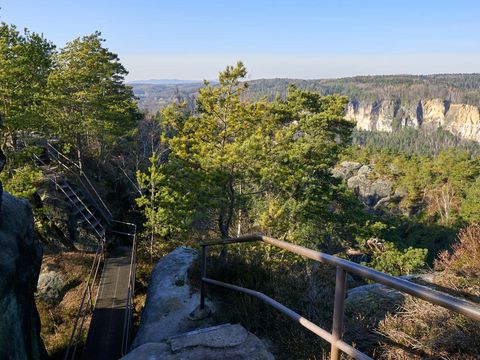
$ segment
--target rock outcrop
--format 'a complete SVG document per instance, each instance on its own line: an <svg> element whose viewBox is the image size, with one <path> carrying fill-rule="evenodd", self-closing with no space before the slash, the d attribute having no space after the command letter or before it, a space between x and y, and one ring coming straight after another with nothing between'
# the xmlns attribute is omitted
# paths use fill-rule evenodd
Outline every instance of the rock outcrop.
<svg viewBox="0 0 480 360"><path fill-rule="evenodd" d="M198 311L199 295L188 283L188 271L198 255L195 249L184 247L179 247L174 251L160 259L153 270L148 289L145 307L142 313L140 326L131 347L131 351L122 360L145 359L153 360L157 359L173 360L190 359L200 360L204 359L271 360L275 359L268 351L262 341L238 324L233 325L229 324L216 325L214 318L207 315L212 313L215 307L213 303L207 299L206 303L209 313Z"/></svg>
<svg viewBox="0 0 480 360"><path fill-rule="evenodd" d="M386 179L372 179L373 168L368 165L363 165L357 162L343 161L332 170L332 175L337 178L344 180L348 186L367 207L374 210L378 210L385 207L390 203L394 203L401 200L402 195L399 191L395 190L391 181Z"/></svg>
<svg viewBox="0 0 480 360"><path fill-rule="evenodd" d="M198 255L195 249L184 247L180 247L161 259L156 265L150 278L145 307L141 316L141 322L135 338L132 344L132 348L151 342L160 342L174 335L190 331L198 328L212 325L211 319L199 320L193 320L190 314L200 303L200 297L198 292L194 292L188 283L188 270ZM206 302L210 309L215 308L211 302Z"/></svg>
<svg viewBox="0 0 480 360"><path fill-rule="evenodd" d="M0 211L0 246L2 250L0 254L0 359L42 359L47 357L43 343L40 337L40 322L35 303L34 295L37 285L42 257L42 247L35 235L33 228L33 217L30 205L26 201L15 198L4 191L2 205Z"/></svg>
<svg viewBox="0 0 480 360"><path fill-rule="evenodd" d="M67 283L63 275L56 271L51 270L47 270L40 273L37 286L37 294L41 300L51 304L54 304L61 300L62 295L65 287Z"/></svg>
<svg viewBox="0 0 480 360"><path fill-rule="evenodd" d="M473 105L452 103L439 99L423 99L415 103L403 103L399 99L395 100L378 100L370 102L352 100L348 105L346 111L346 117L348 120L355 121L358 129L370 131L379 131L392 132L403 127L407 127L433 129L440 127L465 140L472 140L480 142L480 112L478 107Z"/></svg>
<svg viewBox="0 0 480 360"><path fill-rule="evenodd" d="M37 185L38 203L38 207L41 207L43 214L49 221L44 224L42 231L39 235L43 244L49 248L64 251L78 250L83 251L94 251L98 245L98 240L95 235L87 225L82 226L80 223L78 213L70 201L66 200L62 193L58 190L53 182L44 176Z"/></svg>
<svg viewBox="0 0 480 360"><path fill-rule="evenodd" d="M169 338L168 341L160 343L148 343L140 346L125 356L122 360L134 360L138 359L159 360L221 360L225 359L248 360L274 360L273 355L267 351L262 341L238 324L234 325L228 324L197 330Z"/></svg>

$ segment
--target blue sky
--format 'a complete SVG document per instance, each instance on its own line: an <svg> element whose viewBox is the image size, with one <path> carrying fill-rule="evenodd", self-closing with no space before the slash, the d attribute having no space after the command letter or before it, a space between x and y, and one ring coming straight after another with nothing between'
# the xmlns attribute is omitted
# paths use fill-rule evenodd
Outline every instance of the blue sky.
<svg viewBox="0 0 480 360"><path fill-rule="evenodd" d="M420 0L386 1L366 0L362 1L250 0L235 1L205 0L194 1L100 0L63 1L45 0L0 0L0 20L41 33L60 47L73 38L100 30L111 50L117 53L130 72L128 80L158 78L193 79L214 78L218 71L237 60L243 60L249 70L249 78L277 77L316 78L347 76L363 74L480 72L480 1L438 1Z"/></svg>

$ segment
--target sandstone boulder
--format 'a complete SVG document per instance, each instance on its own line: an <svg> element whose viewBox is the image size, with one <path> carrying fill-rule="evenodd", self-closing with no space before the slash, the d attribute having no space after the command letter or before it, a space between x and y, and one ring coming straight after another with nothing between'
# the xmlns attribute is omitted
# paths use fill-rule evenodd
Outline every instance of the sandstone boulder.
<svg viewBox="0 0 480 360"><path fill-rule="evenodd" d="M351 177L355 175L356 175L357 171L362 167L362 164L357 162L348 161L344 161L340 163L341 164L333 169L332 170L332 175L337 178L344 179L342 180L347 180Z"/></svg>
<svg viewBox="0 0 480 360"><path fill-rule="evenodd" d="M141 322L136 336L132 344L132 348L151 342L160 342L174 335L195 329L212 325L211 317L203 320L193 320L191 314L198 306L200 301L199 293L192 290L188 283L188 270L198 255L195 249L184 247L180 247L159 260L153 271L149 284L145 306L141 316ZM214 305L207 300L208 308L213 309Z"/></svg>
<svg viewBox="0 0 480 360"><path fill-rule="evenodd" d="M40 334L40 322L35 303L34 295L37 285L42 257L42 247L35 235L33 228L34 223L30 205L26 201L15 198L6 192L3 192L3 199L0 211L0 246L2 250L0 256L0 359L41 359L48 358Z"/></svg>
<svg viewBox="0 0 480 360"><path fill-rule="evenodd" d="M61 300L61 296L66 285L66 281L61 273L54 271L47 271L41 273L38 280L37 293L40 299L46 302L54 304Z"/></svg>
<svg viewBox="0 0 480 360"><path fill-rule="evenodd" d="M171 337L167 341L160 343L147 343L140 346L121 359L123 360L146 359L151 360L217 360L229 359L242 360L274 360L273 354L269 353L262 341L238 324L234 325L228 324L197 330Z"/></svg>

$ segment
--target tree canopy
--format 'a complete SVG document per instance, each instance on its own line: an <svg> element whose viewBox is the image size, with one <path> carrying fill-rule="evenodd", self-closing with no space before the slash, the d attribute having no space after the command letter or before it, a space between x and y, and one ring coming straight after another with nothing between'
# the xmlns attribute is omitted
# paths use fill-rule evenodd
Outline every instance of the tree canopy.
<svg viewBox="0 0 480 360"><path fill-rule="evenodd" d="M99 31L91 35L76 39L68 43L55 57L55 65L48 79L46 113L51 127L63 140L75 144L78 149L82 150L88 144L102 156L108 147L116 141L117 137L134 128L135 121L138 117L137 108L131 88L124 84L124 78L127 72L119 60L118 56L107 49L103 46L103 40Z"/></svg>
<svg viewBox="0 0 480 360"><path fill-rule="evenodd" d="M12 25L1 23L0 28L0 118L3 122L4 135L2 143L3 148L8 137L14 141L14 132L20 130L39 130L44 128L41 108L49 74L53 63L52 56L55 48L53 44L45 39L41 35L24 30L22 34Z"/></svg>
<svg viewBox="0 0 480 360"><path fill-rule="evenodd" d="M235 221L238 228L244 226L248 230L256 224L293 239L300 235L291 230L298 224L297 230L308 228L313 231L315 226L327 221L328 204L334 195L334 182L329 171L349 141L353 125L343 119L343 110L347 101L346 97L332 96L324 97L291 86L287 99L270 102L263 100L253 102L241 98L247 86L242 80L246 75L246 69L240 61L236 66L229 66L219 76L219 85L213 86L207 82L199 91L196 109L190 114L182 104L175 103L163 110L161 120L163 131L162 140L165 155L151 158L159 164L138 175L138 179L147 193L138 201L140 205L148 207L155 212L163 215L162 221L156 221L163 230L158 230L159 235L165 235L165 228L172 229L169 223L178 217L166 214L181 211L184 219L188 213L189 221L179 222L186 226L196 222L211 230L215 229L219 236L228 237L233 235ZM152 171L161 173L163 191L177 199L164 205L147 201L152 195Z"/></svg>

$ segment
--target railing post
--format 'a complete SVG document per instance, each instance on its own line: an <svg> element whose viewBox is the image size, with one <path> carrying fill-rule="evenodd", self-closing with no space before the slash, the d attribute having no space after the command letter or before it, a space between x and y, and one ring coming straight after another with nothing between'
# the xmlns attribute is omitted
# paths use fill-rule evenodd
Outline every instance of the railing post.
<svg viewBox="0 0 480 360"><path fill-rule="evenodd" d="M205 307L205 284L203 280L206 276L206 270L207 254L206 245L202 244L201 253L201 258L202 256L201 263L201 283L200 304L200 310L203 310Z"/></svg>
<svg viewBox="0 0 480 360"><path fill-rule="evenodd" d="M333 339L331 347L331 353L330 360L340 360L341 353L340 349L336 345L336 341L342 338L343 331L344 309L345 304L346 282L346 271L337 265L336 274L335 295L333 320L332 331Z"/></svg>

